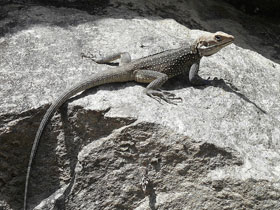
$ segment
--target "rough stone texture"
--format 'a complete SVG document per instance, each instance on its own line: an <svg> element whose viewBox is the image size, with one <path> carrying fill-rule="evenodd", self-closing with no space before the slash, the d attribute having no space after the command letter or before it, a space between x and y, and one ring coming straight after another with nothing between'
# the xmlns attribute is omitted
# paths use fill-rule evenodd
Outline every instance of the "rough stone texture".
<svg viewBox="0 0 280 210"><path fill-rule="evenodd" d="M245 0L247 1L239 0L224 0L226 1L237 7L239 9L249 14L266 16L271 17L280 17L280 2L277 0L268 0L264 1L260 0Z"/></svg>
<svg viewBox="0 0 280 210"><path fill-rule="evenodd" d="M236 17L241 14L226 4L218 6L215 1L199 2L177 2L173 5L167 1L149 3L145 5L139 1L133 3L124 0L111 2L94 14L75 9L37 6L8 5L1 7L0 34L0 164L0 209L20 209L22 205L25 174L31 146L40 121L48 106L61 92L90 75L113 67L96 64L79 56L81 52L90 52L96 55L104 55L120 51L129 51L134 59L190 43L204 31L188 29L184 26L211 31L223 30L236 36L236 42L212 57L202 59L200 76L205 77L217 77L224 80L219 86L195 88L181 81L172 80L164 87L184 99L179 105L161 104L143 94L144 85L134 83L112 84L89 90L69 100L51 120L42 138L32 173L29 198L30 206L36 209L280 209L280 150L280 105L280 70L278 26L262 22L255 22L247 16ZM142 191L141 182L146 170L150 181L146 194ZM270 30L263 37L260 28ZM177 20L165 19L161 17L171 17Z"/></svg>
<svg viewBox="0 0 280 210"><path fill-rule="evenodd" d="M223 1L228 2L234 6L238 9L248 14L255 15L259 15L269 17L279 17L280 15L280 4L279 0L245 0L247 1L241 0L223 0ZM84 9L95 8L98 6L107 5L110 1L108 0L1 0L0 5L2 4L13 3L33 3L31 4L37 3L41 4L57 6L76 7L82 8ZM182 0L177 2L173 2L174 6L178 5L174 3L180 3L191 2L191 0ZM218 4L222 1L220 0L215 0ZM223 2L221 6L224 6ZM166 3L166 0L162 0L165 1Z"/></svg>

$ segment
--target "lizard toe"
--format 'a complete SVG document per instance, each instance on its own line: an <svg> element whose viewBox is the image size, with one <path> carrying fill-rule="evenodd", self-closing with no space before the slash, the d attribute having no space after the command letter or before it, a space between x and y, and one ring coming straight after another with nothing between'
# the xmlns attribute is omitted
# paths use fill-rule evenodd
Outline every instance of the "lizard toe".
<svg viewBox="0 0 280 210"><path fill-rule="evenodd" d="M168 103L176 105L178 103L178 101L182 102L182 98L180 97L176 97L176 95L167 91L151 90L147 90L146 93L148 96L156 100L157 100L160 104L162 99L163 100ZM177 100L177 103L176 102Z"/></svg>

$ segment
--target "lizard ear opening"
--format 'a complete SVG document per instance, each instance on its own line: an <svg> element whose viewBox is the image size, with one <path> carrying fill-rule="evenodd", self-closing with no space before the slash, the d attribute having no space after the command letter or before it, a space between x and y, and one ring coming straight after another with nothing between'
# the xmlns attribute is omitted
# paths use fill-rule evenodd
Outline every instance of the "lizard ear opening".
<svg viewBox="0 0 280 210"><path fill-rule="evenodd" d="M209 46L209 43L205 41L199 41L198 48L203 48L201 49L206 48Z"/></svg>
<svg viewBox="0 0 280 210"><path fill-rule="evenodd" d="M202 46L206 46L206 47L210 44L208 42L204 41L200 41Z"/></svg>

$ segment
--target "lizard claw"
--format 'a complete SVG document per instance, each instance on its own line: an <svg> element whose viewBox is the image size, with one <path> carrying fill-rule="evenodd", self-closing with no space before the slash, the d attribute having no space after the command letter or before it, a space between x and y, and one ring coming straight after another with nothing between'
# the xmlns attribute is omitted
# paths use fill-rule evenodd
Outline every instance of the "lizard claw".
<svg viewBox="0 0 280 210"><path fill-rule="evenodd" d="M146 91L145 91L147 95L156 100L160 103L161 103L162 105L161 100L163 100L168 103L172 104L177 105L178 102L177 103L173 101L177 101L179 100L181 102L183 101L181 97L176 97L176 95L167 91L155 90L148 90Z"/></svg>

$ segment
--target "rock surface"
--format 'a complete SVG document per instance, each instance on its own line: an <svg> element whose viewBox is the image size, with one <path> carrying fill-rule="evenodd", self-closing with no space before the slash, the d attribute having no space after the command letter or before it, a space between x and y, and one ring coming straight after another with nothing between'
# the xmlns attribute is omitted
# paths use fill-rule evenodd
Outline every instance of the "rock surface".
<svg viewBox="0 0 280 210"><path fill-rule="evenodd" d="M209 13L201 13L203 4L193 1L177 3L174 7L168 2L142 4L123 0L112 2L94 14L75 9L43 6L27 6L9 5L2 8L0 47L0 104L0 209L20 209L22 205L25 175L31 146L40 121L48 106L61 92L89 76L112 67L96 64L80 56L80 52L90 52L95 55L104 55L120 51L129 51L134 59L193 42L203 31L189 29L185 26L213 31L221 30L235 35L237 42L227 47L215 55L202 60L200 76L205 77L219 77L224 82L217 86L194 88L180 80L173 80L164 85L166 89L183 98L183 102L177 105L161 104L143 94L144 85L134 83L112 84L89 90L69 100L52 119L43 135L32 172L29 199L29 206L36 209L280 209L280 104L280 70L278 48L273 27L271 31L271 40L263 40L258 33L252 34L253 29L264 27L263 22L246 29L235 15L239 13L229 6L223 5L227 10L218 9L214 1L207 1ZM141 185L143 177L149 180L146 192ZM232 19L219 18L226 12ZM177 21L163 18L173 16ZM222 13L213 15L213 11Z"/></svg>
<svg viewBox="0 0 280 210"><path fill-rule="evenodd" d="M233 5L237 8L249 14L266 16L271 17L279 17L280 15L280 2L277 0L268 0L264 1L260 0L249 0L245 1L239 0L225 0Z"/></svg>

